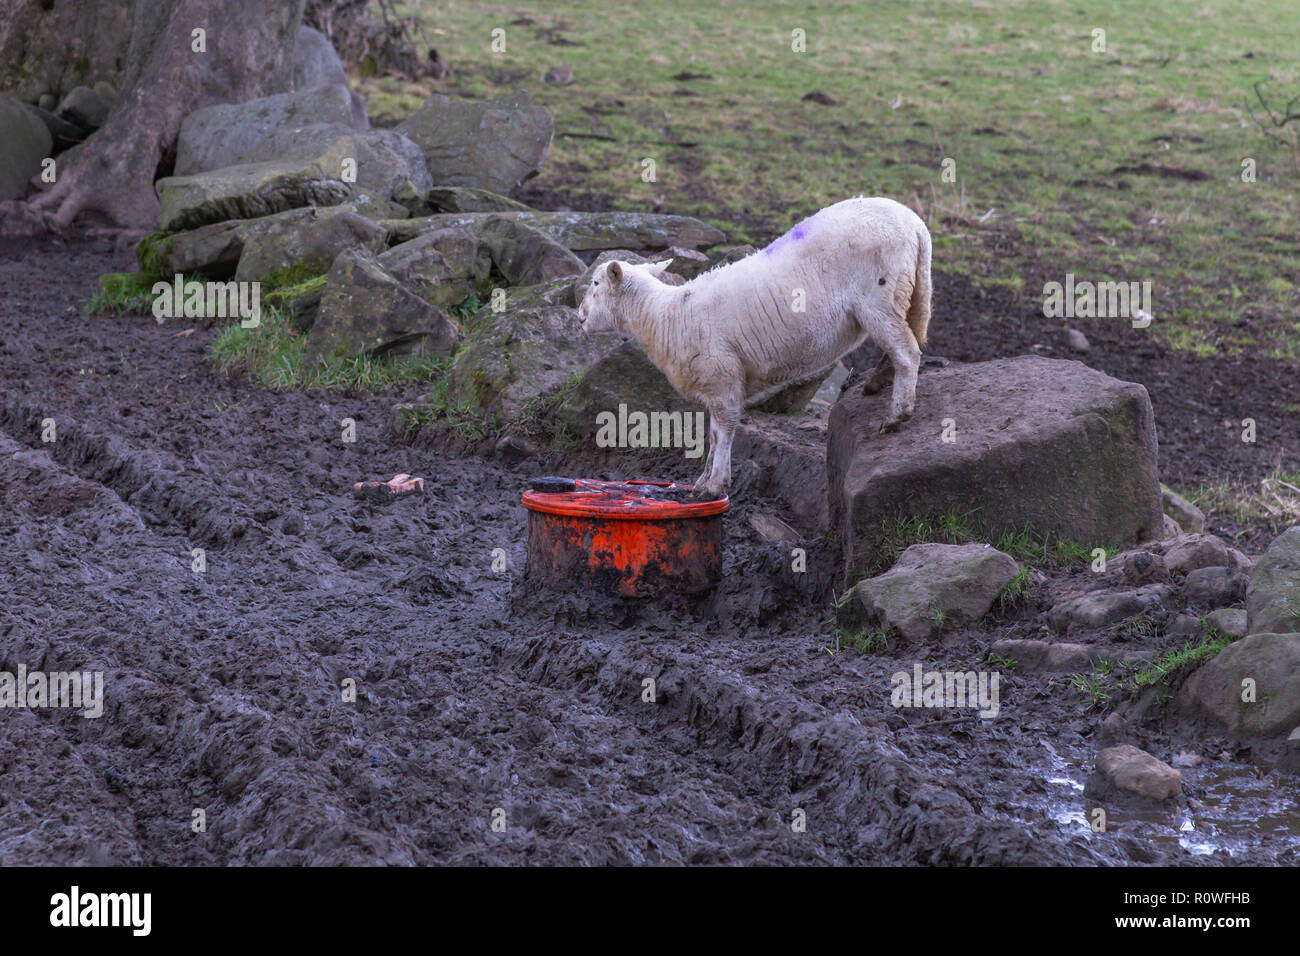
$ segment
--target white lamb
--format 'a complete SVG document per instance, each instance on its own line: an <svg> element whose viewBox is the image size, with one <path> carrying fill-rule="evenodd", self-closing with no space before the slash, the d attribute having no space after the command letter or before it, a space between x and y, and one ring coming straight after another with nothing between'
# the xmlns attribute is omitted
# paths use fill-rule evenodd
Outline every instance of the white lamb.
<svg viewBox="0 0 1300 956"><path fill-rule="evenodd" d="M645 265L611 261L598 268L578 310L586 333L616 330L631 334L682 397L704 404L710 415L709 453L694 492L698 497L719 497L731 484L731 443L744 407L759 404L787 385L825 368L868 339L886 353L863 389L865 393L877 392L894 372L892 404L880 431L894 430L913 413L921 346L925 344L931 308L931 238L923 221L907 207L890 199L857 197L822 209L761 250L740 261L711 270L680 286L669 286L658 279L671 261Z"/></svg>

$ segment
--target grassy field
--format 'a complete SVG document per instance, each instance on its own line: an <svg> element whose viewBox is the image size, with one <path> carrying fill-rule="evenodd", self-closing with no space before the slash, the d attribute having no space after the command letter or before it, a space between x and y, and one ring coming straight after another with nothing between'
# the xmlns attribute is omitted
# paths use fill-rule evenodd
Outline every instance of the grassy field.
<svg viewBox="0 0 1300 956"><path fill-rule="evenodd" d="M936 242L935 268L1006 287L1039 310L1046 280L1152 281L1152 331L1170 346L1202 354L1228 352L1289 360L1299 358L1300 190L1294 122L1281 130L1281 142L1265 137L1246 109L1257 81L1279 106L1300 93L1300 17L1290 0L1149 1L1140 3L942 2L935 0L805 4L724 0L701 4L654 0L604 8L587 2L496 3L410 3L454 73L448 80L412 83L390 77L362 81L377 126L389 124L417 107L431 90L481 98L524 86L555 113L557 134L546 169L532 186L573 207L689 212L719 225L736 241L764 242L822 206L857 193L889 195L910 203L929 220ZM573 67L573 85L549 86L540 78L559 63ZM802 99L813 91L830 95L835 106ZM505 52L490 49L496 29L504 30ZM1254 182L1242 180L1245 160L1253 162ZM654 182L644 179L645 160L654 160Z"/></svg>

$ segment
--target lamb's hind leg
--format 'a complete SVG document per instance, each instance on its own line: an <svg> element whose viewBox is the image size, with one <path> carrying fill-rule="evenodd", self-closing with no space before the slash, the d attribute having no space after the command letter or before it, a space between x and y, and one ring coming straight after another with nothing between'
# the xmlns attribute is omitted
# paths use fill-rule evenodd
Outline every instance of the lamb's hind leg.
<svg viewBox="0 0 1300 956"><path fill-rule="evenodd" d="M916 386L920 363L920 348L913 334L904 320L889 323L882 344L894 367L893 393L888 415L881 427L881 432L894 431L911 416L914 410Z"/></svg>

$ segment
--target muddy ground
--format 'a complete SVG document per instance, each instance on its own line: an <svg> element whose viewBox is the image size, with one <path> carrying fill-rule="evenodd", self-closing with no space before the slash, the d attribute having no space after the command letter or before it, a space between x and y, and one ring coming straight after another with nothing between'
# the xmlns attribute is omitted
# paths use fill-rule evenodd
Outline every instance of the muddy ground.
<svg viewBox="0 0 1300 956"><path fill-rule="evenodd" d="M581 460L516 464L403 444L385 429L390 405L411 395L270 394L217 375L205 361L212 332L135 316L87 319L76 312L100 273L129 267L129 255L101 244L45 242L0 248L0 669L103 670L106 706L98 720L56 710L0 710L0 861L13 864L977 863L982 864L1297 863L1300 828L1288 783L1214 735L1149 722L1136 737L1160 757L1191 749L1206 761L1185 774L1192 805L1176 814L1115 814L1107 834L1089 832L1079 791L1095 754L1098 721L1061 677L1004 674L999 720L936 723L936 713L889 707L890 673L911 667L918 654L835 652L827 602L828 553L810 531L810 574L791 576L786 548L761 542L746 520L756 509L788 517L781 499L740 495L728 519L724 583L710 599L645 605L539 592L522 579L526 523L518 495L530 474ZM1149 385L1156 405L1165 477L1178 484L1225 472L1252 478L1273 463L1222 438L1219 419L1239 419L1245 402L1263 423L1283 399L1258 367L1141 351L1124 330L1091 329L1093 366ZM933 350L959 361L1015 354L1045 341L1038 323L956 280L939 280ZM994 638L1033 634L1047 601L1078 583L1061 573L1043 580L1031 601L988 627L959 634L921 661L946 667L977 664ZM351 483L401 472L425 476L427 494L383 506L352 500ZM643 678L657 679L657 703L642 702ZM342 418L356 420L356 443L341 441ZM193 548L206 549L207 572L191 571ZM492 572L493 549L505 549L509 570ZM41 442L44 419L54 419L57 441ZM340 689L351 679L358 699L345 703ZM796 809L806 814L806 830L790 827ZM206 830L194 833L195 809L204 810Z"/></svg>

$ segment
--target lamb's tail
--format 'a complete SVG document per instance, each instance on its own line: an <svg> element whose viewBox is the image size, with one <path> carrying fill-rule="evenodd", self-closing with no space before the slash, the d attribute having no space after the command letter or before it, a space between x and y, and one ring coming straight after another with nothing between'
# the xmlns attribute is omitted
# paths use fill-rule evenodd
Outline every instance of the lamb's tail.
<svg viewBox="0 0 1300 956"><path fill-rule="evenodd" d="M906 319L907 323L919 346L926 345L928 325L931 317L931 295L932 291L931 272L931 237L925 225L921 223L919 229L919 239L913 289Z"/></svg>

